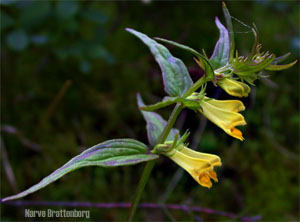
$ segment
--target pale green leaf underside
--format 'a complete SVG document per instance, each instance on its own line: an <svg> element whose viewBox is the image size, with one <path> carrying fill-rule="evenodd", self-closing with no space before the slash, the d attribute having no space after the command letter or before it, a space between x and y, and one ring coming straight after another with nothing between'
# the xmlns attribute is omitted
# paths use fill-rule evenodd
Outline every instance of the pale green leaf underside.
<svg viewBox="0 0 300 222"><path fill-rule="evenodd" d="M57 180L68 173L79 168L89 166L93 166L110 167L131 165L146 161L152 160L158 158L158 155L148 154L147 151L147 146L141 142L131 139L117 139L113 140L110 140L96 145L88 149L72 159L64 165L52 173L37 184L24 191L20 193L3 199L2 202L6 201L20 198L43 188L53 182Z"/></svg>
<svg viewBox="0 0 300 222"><path fill-rule="evenodd" d="M154 147L157 143L167 123L160 115L154 112L141 111L147 124L146 126L148 139L150 144ZM174 139L176 134L179 133L179 130L173 128L170 132L166 140L169 141L175 140ZM140 95L138 93L137 97L138 105L140 107L145 107L145 105Z"/></svg>
<svg viewBox="0 0 300 222"><path fill-rule="evenodd" d="M220 37L215 46L214 51L210 59L210 62L213 68L213 69L217 69L226 65L229 59L230 49L230 44L229 35L227 30L222 24L217 17L216 17L215 21L220 33Z"/></svg>
<svg viewBox="0 0 300 222"><path fill-rule="evenodd" d="M161 68L165 91L171 96L182 96L193 84L193 82L184 63L179 59L175 57L169 52L167 48L150 38L146 35L132 29L127 28L126 30L134 35L144 42L143 43L147 45Z"/></svg>

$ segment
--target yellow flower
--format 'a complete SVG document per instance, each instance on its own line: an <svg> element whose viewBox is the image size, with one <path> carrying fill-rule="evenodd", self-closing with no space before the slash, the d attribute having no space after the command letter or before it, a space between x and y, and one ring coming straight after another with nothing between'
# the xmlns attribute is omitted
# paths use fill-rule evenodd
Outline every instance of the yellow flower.
<svg viewBox="0 0 300 222"><path fill-rule="evenodd" d="M241 125L245 125L246 122L243 116L237 112L245 110L245 108L242 102L238 100L219 100L211 99L205 96L200 102L201 109L198 110L211 121L225 131L229 135L238 139L243 140L242 132L234 127Z"/></svg>
<svg viewBox="0 0 300 222"><path fill-rule="evenodd" d="M217 175L213 167L222 165L221 160L218 156L194 151L180 144L176 149L172 150L172 154L168 156L176 163L181 167L187 171L200 185L209 188L213 185L212 184L211 179L218 183Z"/></svg>
<svg viewBox="0 0 300 222"><path fill-rule="evenodd" d="M222 78L224 79L218 80L217 84L230 95L232 96L241 97L247 97L250 92L250 87L246 84L242 82L237 81L232 79L226 78Z"/></svg>

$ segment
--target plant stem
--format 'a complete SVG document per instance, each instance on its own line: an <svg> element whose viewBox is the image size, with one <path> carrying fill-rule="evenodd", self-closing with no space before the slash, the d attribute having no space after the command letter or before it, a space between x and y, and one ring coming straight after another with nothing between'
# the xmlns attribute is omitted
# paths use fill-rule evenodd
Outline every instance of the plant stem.
<svg viewBox="0 0 300 222"><path fill-rule="evenodd" d="M194 83L193 86L190 87L185 93L183 97L185 97L189 96L194 92L200 87L207 82L211 80L207 79L209 78L203 77L201 78Z"/></svg>
<svg viewBox="0 0 300 222"><path fill-rule="evenodd" d="M148 180L152 170L155 164L155 160L152 160L147 162L142 174L135 194L134 199L131 205L128 218L128 221L132 221L134 215L141 198L144 188Z"/></svg>
<svg viewBox="0 0 300 222"><path fill-rule="evenodd" d="M152 160L147 162L138 185L130 210L129 214L128 221L132 221L134 215L143 192L152 170L155 164L155 160ZM182 110L183 106L179 104L176 104L175 108L173 110L163 131L157 143L157 144L161 144L164 143L173 127L178 116ZM192 87L188 89L184 95L184 97L191 95L193 92L197 90L200 86L204 84L208 81L206 77L202 77L195 83L194 83Z"/></svg>
<svg viewBox="0 0 300 222"><path fill-rule="evenodd" d="M129 213L128 221L132 221L134 215L141 197L142 193L151 173L152 169L155 164L155 160L153 160L147 162L138 185ZM182 111L183 107L178 104L176 104L175 108L174 108L165 128L164 129L159 139L158 144L164 143L172 128L177 118L181 111Z"/></svg>
<svg viewBox="0 0 300 222"><path fill-rule="evenodd" d="M164 143L173 127L178 116L179 115L183 108L181 105L177 104L173 110L165 127L157 143L160 144Z"/></svg>

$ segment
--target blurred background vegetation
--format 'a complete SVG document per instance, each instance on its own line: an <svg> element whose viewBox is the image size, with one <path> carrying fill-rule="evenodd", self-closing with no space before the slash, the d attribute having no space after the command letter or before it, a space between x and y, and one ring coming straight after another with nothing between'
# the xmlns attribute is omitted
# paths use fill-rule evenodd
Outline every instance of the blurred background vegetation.
<svg viewBox="0 0 300 222"><path fill-rule="evenodd" d="M124 30L128 26L144 33L151 37L158 36L179 42L199 50L203 48L210 55L219 36L214 20L217 15L224 24L221 2L153 2L148 0L132 2L66 1L26 1L2 0L0 5L1 15L1 137L2 147L1 170L1 197L14 194L36 183L86 148L108 139L131 137L147 142L145 123L136 105L136 93L140 91L146 103L154 103L164 96L160 70L148 49L136 38ZM244 113L248 124L242 129L246 139L243 143L232 139L221 130L197 114L185 109L177 122L177 127L183 130L190 128L193 133L190 139L193 147L201 151L218 154L222 158L223 166L217 170L221 181L209 190L200 186L185 172L181 178L176 165L166 158L159 158L141 201L157 203L163 199L167 203L190 204L235 213L239 215L262 215L263 221L295 221L299 218L299 63L290 69L270 74L269 78L256 82L256 87L252 87L251 95L243 101L247 107ZM68 175L51 185L25 198L27 200L114 202L128 202L132 199L144 164L134 166L108 169L94 167L81 169ZM292 53L287 63L298 58L300 46L299 31L299 2L267 1L227 2L231 15L249 25L256 24L264 51L269 50L279 56L288 52ZM253 42L253 35L247 27L234 20L237 44L240 54L247 55ZM91 209L91 221L106 220L116 221L125 219L128 213L126 209ZM178 211L169 211L176 220L202 220L209 221L230 220L226 217L201 213L191 215ZM185 62L194 80L198 79L202 73L188 53L170 47L171 53ZM171 220L161 209L139 209L135 219L148 221ZM2 204L2 221L24 221L24 209ZM231 98L219 89L209 84L209 95L221 99ZM168 187L176 171L178 182L172 191ZM10 165L15 178L6 177ZM170 112L168 108L160 112L166 119ZM32 207L29 209L43 209L46 207Z"/></svg>

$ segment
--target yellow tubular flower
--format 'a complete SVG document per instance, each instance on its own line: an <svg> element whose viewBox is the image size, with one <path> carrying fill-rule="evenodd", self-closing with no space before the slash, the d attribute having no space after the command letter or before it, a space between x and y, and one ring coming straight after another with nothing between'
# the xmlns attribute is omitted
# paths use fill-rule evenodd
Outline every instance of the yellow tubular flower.
<svg viewBox="0 0 300 222"><path fill-rule="evenodd" d="M201 109L199 111L206 117L211 121L222 129L229 135L242 141L243 139L242 132L234 127L241 125L246 125L246 121L242 115L237 112L245 110L245 108L242 102L238 100L219 100L211 99L207 97L203 97L205 98L200 102Z"/></svg>
<svg viewBox="0 0 300 222"><path fill-rule="evenodd" d="M220 87L230 95L232 96L239 97L247 97L250 92L250 87L246 84L242 82L237 81L232 79L226 78L220 79L217 83Z"/></svg>
<svg viewBox="0 0 300 222"><path fill-rule="evenodd" d="M170 157L170 158L181 167L187 171L200 185L209 188L212 186L211 178L212 179L216 182L218 182L217 175L213 168L216 166L220 166L222 165L221 160L218 156L194 151L182 145L180 145L177 150L176 148Z"/></svg>

